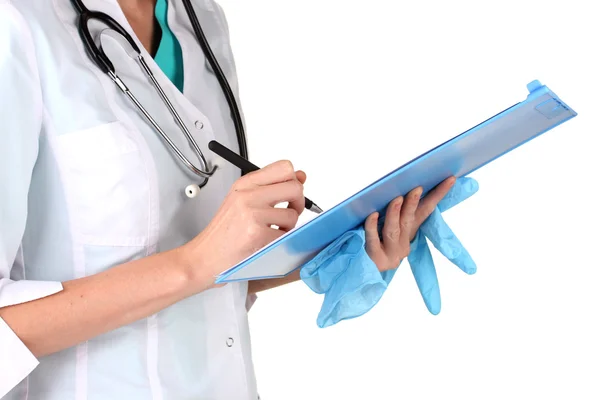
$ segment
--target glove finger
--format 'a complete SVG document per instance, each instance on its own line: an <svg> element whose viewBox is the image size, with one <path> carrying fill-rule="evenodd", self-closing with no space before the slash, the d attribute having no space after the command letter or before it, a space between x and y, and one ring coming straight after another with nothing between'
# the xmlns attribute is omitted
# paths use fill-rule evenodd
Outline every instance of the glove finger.
<svg viewBox="0 0 600 400"><path fill-rule="evenodd" d="M431 314L435 315L439 314L441 307L441 299L439 285L433 259L426 240L425 236L419 231L416 236L410 254L409 252L408 260L414 277L424 302L427 308Z"/></svg>
<svg viewBox="0 0 600 400"><path fill-rule="evenodd" d="M477 192L479 188L478 182L472 178L467 177L463 177L458 179L450 190L442 200L438 204L438 209L443 212L453 207L458 204L467 199Z"/></svg>
<svg viewBox="0 0 600 400"><path fill-rule="evenodd" d="M474 274L476 271L476 266L470 255L446 223L443 218L440 211L436 209L428 221L421 226L423 233L432 243L438 251L467 274Z"/></svg>

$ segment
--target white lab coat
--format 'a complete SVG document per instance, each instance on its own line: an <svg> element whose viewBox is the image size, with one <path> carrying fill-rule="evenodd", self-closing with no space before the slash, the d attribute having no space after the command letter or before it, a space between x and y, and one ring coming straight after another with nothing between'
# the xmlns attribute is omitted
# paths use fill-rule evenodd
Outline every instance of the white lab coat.
<svg viewBox="0 0 600 400"><path fill-rule="evenodd" d="M145 58L210 162L219 166L217 174L194 200L184 196L184 188L199 179L188 172L107 76L87 58L75 25L76 14L69 0L0 0L0 307L38 299L62 290L61 282L98 273L123 262L184 245L208 224L234 181L239 177L239 170L222 161L206 148L209 140L215 139L237 152L238 146L228 107L217 80L207 63L180 1L169 0L169 23L183 50L185 86L182 96L145 52ZM247 316L247 283L236 283L196 295L150 317L92 339L67 350L36 360L5 322L0 319L0 398L8 400L98 400L257 399L257 391L253 372ZM115 40L103 35L103 46L121 77L191 161L197 160L169 113L137 64L129 58ZM221 9L211 0L193 0L196 11L213 50L236 95L238 87L225 18ZM108 13L134 35L115 0L85 0L86 7ZM95 34L104 26L92 24Z"/></svg>

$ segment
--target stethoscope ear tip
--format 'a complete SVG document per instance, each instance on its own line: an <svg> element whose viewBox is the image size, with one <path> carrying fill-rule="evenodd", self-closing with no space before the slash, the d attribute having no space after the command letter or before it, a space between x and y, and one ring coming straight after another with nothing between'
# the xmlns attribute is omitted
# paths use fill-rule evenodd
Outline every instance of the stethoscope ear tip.
<svg viewBox="0 0 600 400"><path fill-rule="evenodd" d="M188 185L185 189L185 193L188 198L195 198L199 194L200 190L199 186L194 184L190 184L192 185Z"/></svg>

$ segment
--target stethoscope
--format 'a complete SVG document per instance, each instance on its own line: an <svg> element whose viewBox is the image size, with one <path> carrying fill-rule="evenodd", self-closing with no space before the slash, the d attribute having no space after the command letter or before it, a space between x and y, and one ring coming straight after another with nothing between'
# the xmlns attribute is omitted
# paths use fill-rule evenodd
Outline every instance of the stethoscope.
<svg viewBox="0 0 600 400"><path fill-rule="evenodd" d="M183 164L192 172L203 179L201 183L196 185L190 185L185 188L185 194L190 198L196 197L200 189L208 183L208 179L214 174L217 168L216 166L210 167L200 148L171 102L160 85L143 57L139 48L129 33L117 22L110 16L104 13L87 9L82 0L71 0L76 10L79 14L79 23L78 30L88 55L103 72L107 74L118 87L129 99L161 136ZM150 80L181 130L189 141L193 150L200 162L200 168L196 167L179 149L152 117L116 73L113 65L101 47L96 45L88 26L90 20L99 20L124 38L130 46L130 55L135 58ZM247 160L247 147L242 118L233 93L227 80L207 41L193 8L190 0L181 0L185 8L198 41L217 78L228 103L235 128L240 151L240 156Z"/></svg>

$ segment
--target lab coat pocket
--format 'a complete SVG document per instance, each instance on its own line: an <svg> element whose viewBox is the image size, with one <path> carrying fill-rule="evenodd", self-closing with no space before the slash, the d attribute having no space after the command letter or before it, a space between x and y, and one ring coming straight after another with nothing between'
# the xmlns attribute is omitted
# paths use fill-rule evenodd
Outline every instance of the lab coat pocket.
<svg viewBox="0 0 600 400"><path fill-rule="evenodd" d="M124 125L119 122L115 122L61 135L57 138L58 155L69 205L72 226L77 234L77 238L82 244L105 246L144 246L148 244L149 221L149 185L148 172L141 153Z"/></svg>

